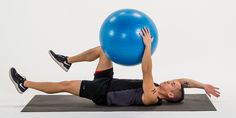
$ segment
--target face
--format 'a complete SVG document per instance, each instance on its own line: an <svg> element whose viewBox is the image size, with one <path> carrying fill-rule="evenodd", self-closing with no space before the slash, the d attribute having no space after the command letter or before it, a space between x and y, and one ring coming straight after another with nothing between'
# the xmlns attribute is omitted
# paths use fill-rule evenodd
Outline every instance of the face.
<svg viewBox="0 0 236 118"><path fill-rule="evenodd" d="M174 91L176 90L180 90L181 89L181 85L179 81L173 80L169 81L167 81L160 83L160 87L159 85L160 89L161 89L165 91L169 97L173 97Z"/></svg>

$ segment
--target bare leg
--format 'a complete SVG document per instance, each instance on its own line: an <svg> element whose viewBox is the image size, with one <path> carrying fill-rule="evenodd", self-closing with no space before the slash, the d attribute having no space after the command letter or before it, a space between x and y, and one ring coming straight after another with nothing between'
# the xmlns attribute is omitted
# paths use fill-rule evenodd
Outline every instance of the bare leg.
<svg viewBox="0 0 236 118"><path fill-rule="evenodd" d="M100 46L96 47L95 47L91 49L85 51L79 54L74 56L68 57L68 62L71 63L79 62L86 61L93 61L97 59L100 55L100 48L99 50Z"/></svg>
<svg viewBox="0 0 236 118"><path fill-rule="evenodd" d="M47 93L51 94L55 93L66 92L79 96L80 92L81 80L76 80L57 82L35 82L26 80L24 83L24 86L30 88L34 89ZM68 62L71 63L86 61L93 61L99 58L99 60L96 70L100 70L99 71L108 69L113 67L112 62L109 58L107 58L105 54L102 50L100 46L93 48L86 51L77 55L73 56L68 58Z"/></svg>
<svg viewBox="0 0 236 118"><path fill-rule="evenodd" d="M114 66L112 66L112 61L107 57L103 51L100 46L97 46L97 47L87 50L79 54L74 56L68 57L68 62L71 63L86 61L90 61L89 62L96 60L98 57L99 59L99 60L96 70L103 70L108 69Z"/></svg>
<svg viewBox="0 0 236 118"><path fill-rule="evenodd" d="M50 94L63 92L67 92L72 94L75 95L79 96L80 92L81 80L61 81L63 82L34 82L26 80L24 83L24 86L30 88L34 89Z"/></svg>
<svg viewBox="0 0 236 118"><path fill-rule="evenodd" d="M99 61L96 68L96 71L100 71L108 69L113 67L112 61L107 57L101 48L102 47L99 48L100 52Z"/></svg>

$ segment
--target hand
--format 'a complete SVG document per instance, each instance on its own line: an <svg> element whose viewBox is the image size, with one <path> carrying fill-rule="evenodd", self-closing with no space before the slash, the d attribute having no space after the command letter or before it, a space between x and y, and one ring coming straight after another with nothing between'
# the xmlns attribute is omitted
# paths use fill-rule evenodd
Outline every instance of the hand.
<svg viewBox="0 0 236 118"><path fill-rule="evenodd" d="M145 46L151 46L152 40L153 42L153 38L150 34L150 30L148 29L150 28L144 27L139 34L143 40Z"/></svg>
<svg viewBox="0 0 236 118"><path fill-rule="evenodd" d="M203 89L204 87L205 92L207 93L210 98L212 94L214 96L216 97L219 97L220 96L220 92L218 90L220 89L209 84L204 84ZM216 89L217 89L217 90L216 91Z"/></svg>

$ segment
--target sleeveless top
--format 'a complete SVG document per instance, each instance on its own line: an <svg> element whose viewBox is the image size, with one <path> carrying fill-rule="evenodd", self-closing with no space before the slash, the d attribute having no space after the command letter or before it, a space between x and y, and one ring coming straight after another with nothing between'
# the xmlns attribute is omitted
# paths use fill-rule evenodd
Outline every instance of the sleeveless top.
<svg viewBox="0 0 236 118"><path fill-rule="evenodd" d="M113 78L115 79L112 79L108 88L106 97L107 99L107 105L116 105L121 106L138 105L144 105L142 101L143 89L143 80L127 79L119 79ZM156 104L157 105L161 105L162 102L160 98ZM155 86L159 86L159 85L155 83Z"/></svg>

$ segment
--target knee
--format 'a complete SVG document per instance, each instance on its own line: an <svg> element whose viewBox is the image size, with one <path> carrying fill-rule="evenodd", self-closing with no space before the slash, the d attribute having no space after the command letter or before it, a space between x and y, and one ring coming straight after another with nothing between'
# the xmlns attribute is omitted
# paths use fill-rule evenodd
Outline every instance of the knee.
<svg viewBox="0 0 236 118"><path fill-rule="evenodd" d="M98 45L97 50L97 51L99 54L103 53L103 51L100 45L99 47Z"/></svg>
<svg viewBox="0 0 236 118"><path fill-rule="evenodd" d="M72 81L63 81L58 83L62 86L61 87L62 91L66 92L70 89L72 85Z"/></svg>
<svg viewBox="0 0 236 118"><path fill-rule="evenodd" d="M100 57L102 56L106 56L104 52L101 47L102 46L98 46L97 49L98 52Z"/></svg>

